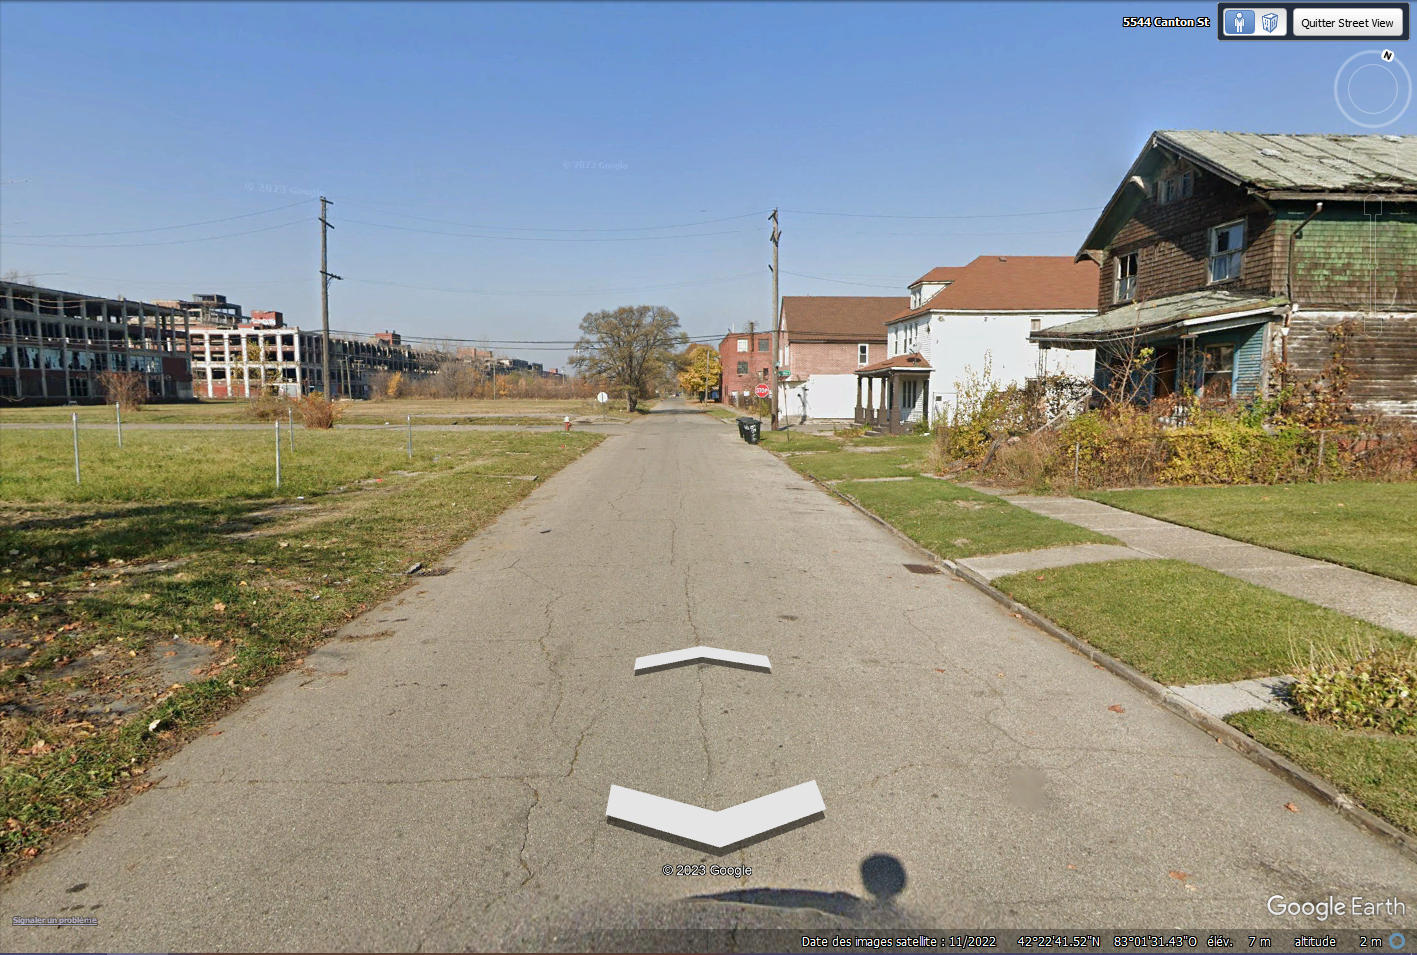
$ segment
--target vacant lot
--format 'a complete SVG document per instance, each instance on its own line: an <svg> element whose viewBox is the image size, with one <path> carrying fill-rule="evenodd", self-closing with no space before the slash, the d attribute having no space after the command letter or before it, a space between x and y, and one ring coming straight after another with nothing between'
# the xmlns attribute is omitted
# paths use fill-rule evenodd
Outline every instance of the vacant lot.
<svg viewBox="0 0 1417 955"><path fill-rule="evenodd" d="M553 474L601 440L589 434L417 433L411 463L400 434L298 432L280 497L273 494L273 436L243 432L133 432L123 448L86 448L85 485L75 488L66 432L5 432L0 512L0 746L0 860L6 870L39 853L55 833L80 824L95 809L145 785L145 769L267 680L291 666L345 621L405 586L537 486L517 476Z"/></svg>
<svg viewBox="0 0 1417 955"><path fill-rule="evenodd" d="M275 495L275 428L270 431L126 431L122 450L110 432L80 431L81 484L75 484L72 436L70 431L9 431L0 436L0 501L23 502L89 501L93 502L261 499ZM414 457L408 455L407 432L400 428L387 431L306 431L296 428L294 452L290 449L289 432L282 428L281 495L290 498L317 494L362 481L400 478L394 471L425 473L462 469L467 473L516 469L517 474L527 473L518 459L490 453L507 441L469 441L466 434L434 431L414 433Z"/></svg>
<svg viewBox="0 0 1417 955"><path fill-rule="evenodd" d="M1314 649L1353 657L1372 647L1411 647L1405 635L1185 562L1166 560L1124 560L1021 573L994 581L994 586L1095 646L1164 684L1179 685L1227 682L1294 672L1310 662Z"/></svg>
<svg viewBox="0 0 1417 955"><path fill-rule="evenodd" d="M949 559L1031 550L1046 547L1086 543L1117 543L1112 538L1019 508L998 497L977 492L946 481L920 477L907 481L875 482L843 482L836 487L934 553ZM858 454L862 458L879 458L885 454Z"/></svg>
<svg viewBox="0 0 1417 955"><path fill-rule="evenodd" d="M1333 562L1417 585L1417 484L1343 482L1330 484L1181 488L1096 492L1088 496L1114 506L1244 541Z"/></svg>
<svg viewBox="0 0 1417 955"><path fill-rule="evenodd" d="M460 423L547 423L568 416L601 415L602 406L590 399L519 399L473 400L395 399L380 401L350 401L342 403L345 410L344 422L364 424L403 421L410 414L426 423L453 423L452 419L465 419ZM165 424L235 424L251 422L249 401L239 400L203 401L180 404L152 404L139 409L123 409L124 424L160 423ZM113 424L116 412L111 404L58 407L0 407L0 424L70 422L72 413L77 413L81 424ZM627 417L623 403L612 402L604 408L612 416ZM540 419L523 422L519 419Z"/></svg>

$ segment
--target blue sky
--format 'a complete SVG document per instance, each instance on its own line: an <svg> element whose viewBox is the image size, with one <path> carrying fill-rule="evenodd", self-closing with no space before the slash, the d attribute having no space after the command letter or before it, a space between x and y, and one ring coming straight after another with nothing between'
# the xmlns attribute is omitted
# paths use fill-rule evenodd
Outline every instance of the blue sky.
<svg viewBox="0 0 1417 955"><path fill-rule="evenodd" d="M638 3L0 4L0 270L19 269L56 288L150 300L221 291L247 309L281 309L291 323L319 327L317 194L333 199L331 322L338 329L499 340L572 340L586 311L642 302L670 306L693 336L771 319L767 210L782 208L782 294L905 294L904 284L937 265L961 265L980 254L1072 254L1152 129L1197 128L1285 132L1362 132L1336 106L1333 79L1344 61L1374 42L1220 43L1213 29L1123 29L1122 16L1215 17L1215 3ZM1365 69L1343 93L1359 108L1381 108L1395 93L1389 73ZM507 347L502 351L560 365L568 349ZM1417 109L1382 132L1417 131Z"/></svg>

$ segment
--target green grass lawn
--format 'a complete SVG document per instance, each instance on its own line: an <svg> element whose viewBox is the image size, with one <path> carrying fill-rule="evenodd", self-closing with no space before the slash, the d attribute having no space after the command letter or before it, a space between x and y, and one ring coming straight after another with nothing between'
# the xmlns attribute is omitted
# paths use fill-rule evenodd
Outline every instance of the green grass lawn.
<svg viewBox="0 0 1417 955"><path fill-rule="evenodd" d="M0 501L145 501L258 498L275 495L275 437L272 431L126 431L122 450L110 432L80 431L81 485L75 482L71 431L0 431ZM307 431L296 428L294 452L289 449L289 433L282 428L282 497L310 495L362 480L373 480L395 470L429 472L474 466L481 471L527 473L527 463L502 453L530 435L507 432L486 432L481 440L470 441L471 434L452 432L414 432L414 458L407 457L407 431Z"/></svg>
<svg viewBox="0 0 1417 955"><path fill-rule="evenodd" d="M1313 558L1326 560L1417 585L1417 483L1342 482L1329 484L1178 488L1094 492L1087 496L1113 506L1240 540Z"/></svg>
<svg viewBox="0 0 1417 955"><path fill-rule="evenodd" d="M773 432L764 430L760 435L760 443L768 449L779 452L829 452L838 451L843 448L843 442L830 436L790 430Z"/></svg>
<svg viewBox="0 0 1417 955"><path fill-rule="evenodd" d="M1263 744L1287 757L1306 769L1329 780L1362 803L1364 807L1410 833L1417 834L1417 740L1345 730L1311 723L1283 714L1265 711L1249 711L1232 715L1227 721Z"/></svg>
<svg viewBox="0 0 1417 955"><path fill-rule="evenodd" d="M789 466L800 473L808 475L822 481L848 480L866 478L911 476L918 475L924 465L924 450L909 448L891 449L875 452L841 450L795 456L786 459Z"/></svg>
<svg viewBox="0 0 1417 955"><path fill-rule="evenodd" d="M0 507L0 691L13 706L0 715L0 817L14 821L0 830L0 870L13 871L65 826L142 785L144 767L169 754L254 689L289 667L342 623L414 582L405 572L417 562L428 568L538 486L534 482L496 477L501 474L551 475L603 440L600 435L509 432L415 433L415 460L409 464L399 434L298 432L291 482L273 499L263 437L245 432L147 432L128 435L123 452L93 450L82 493L75 493L66 433L24 432L1 435L5 476ZM161 667L179 651L195 653L207 668L194 674L189 663L168 674ZM60 449L40 446L52 437Z"/></svg>
<svg viewBox="0 0 1417 955"><path fill-rule="evenodd" d="M1021 573L993 581L995 587L1091 644L1166 685L1231 682L1250 678L1290 673L1309 661L1311 646L1349 655L1354 647L1408 647L1413 642L1404 635L1186 562L1167 560L1124 560Z"/></svg>
<svg viewBox="0 0 1417 955"><path fill-rule="evenodd" d="M1031 550L1046 547L1084 543L1116 543L1112 538L1019 508L998 497L977 492L946 481L918 477L908 482L844 482L836 487L934 553L948 559ZM885 454L860 454L853 457L876 458Z"/></svg>

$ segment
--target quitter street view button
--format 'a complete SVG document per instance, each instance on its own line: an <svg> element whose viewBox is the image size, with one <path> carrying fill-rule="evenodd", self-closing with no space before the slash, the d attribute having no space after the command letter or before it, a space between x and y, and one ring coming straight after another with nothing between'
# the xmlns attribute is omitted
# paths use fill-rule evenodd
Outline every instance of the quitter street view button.
<svg viewBox="0 0 1417 955"><path fill-rule="evenodd" d="M1406 29L1404 8L1392 6L1343 6L1323 8L1298 8L1293 11L1291 32L1297 37L1321 37L1382 38L1401 37Z"/></svg>

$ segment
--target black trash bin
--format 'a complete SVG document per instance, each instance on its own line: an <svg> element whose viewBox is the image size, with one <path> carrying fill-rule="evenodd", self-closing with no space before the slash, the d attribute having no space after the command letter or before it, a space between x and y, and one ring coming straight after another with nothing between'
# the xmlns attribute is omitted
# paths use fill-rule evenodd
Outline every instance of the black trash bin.
<svg viewBox="0 0 1417 955"><path fill-rule="evenodd" d="M761 420L754 418L750 418L743 424L744 432L744 439L750 444L758 444L760 438Z"/></svg>
<svg viewBox="0 0 1417 955"><path fill-rule="evenodd" d="M756 420L749 416L737 416L736 421L740 437L747 442L746 423Z"/></svg>

